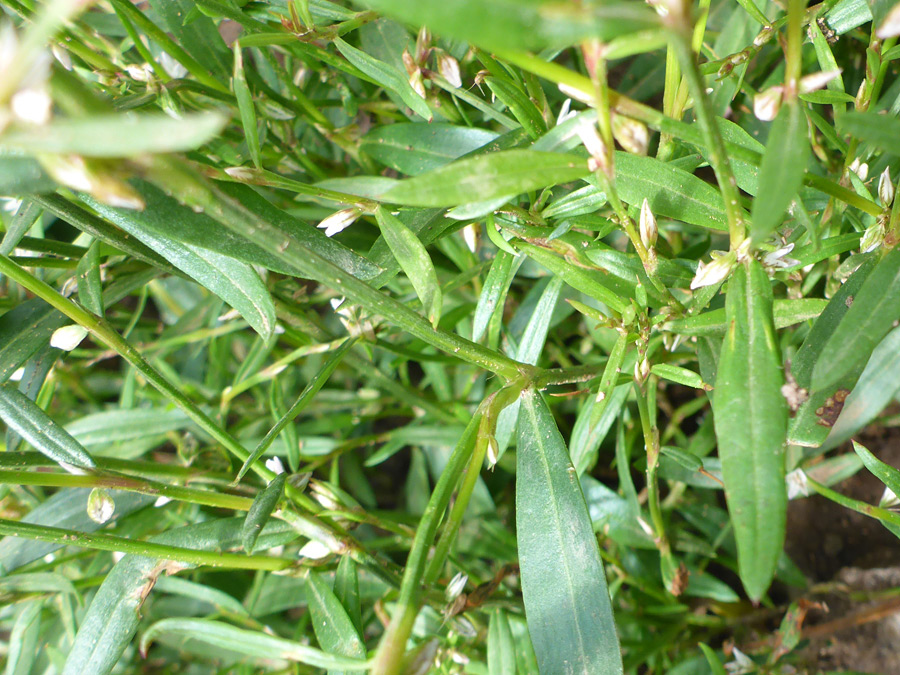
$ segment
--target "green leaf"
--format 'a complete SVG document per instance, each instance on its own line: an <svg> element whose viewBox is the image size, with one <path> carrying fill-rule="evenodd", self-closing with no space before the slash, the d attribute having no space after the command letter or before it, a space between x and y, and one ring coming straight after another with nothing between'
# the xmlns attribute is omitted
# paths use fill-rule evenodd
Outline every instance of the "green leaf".
<svg viewBox="0 0 900 675"><path fill-rule="evenodd" d="M259 491L246 515L242 531L242 546L245 552L249 554L253 553L256 541L263 528L268 521L284 490L287 474L283 473L278 475L263 489Z"/></svg>
<svg viewBox="0 0 900 675"><path fill-rule="evenodd" d="M436 34L454 38L490 48L508 48L539 49L546 47L566 47L589 37L607 41L617 36L658 25L658 19L642 5L628 2L609 2L581 5L515 0L494 0L488 3L477 0L447 0L443 2L411 3L404 0L361 0L361 4L414 25L426 25Z"/></svg>
<svg viewBox="0 0 900 675"><path fill-rule="evenodd" d="M762 197L753 201L751 233L753 241L759 243L782 224L782 217L802 184L809 153L809 145L807 137L807 121L801 105L795 101L782 106L772 126L760 168L758 194Z"/></svg>
<svg viewBox="0 0 900 675"><path fill-rule="evenodd" d="M827 450L836 447L864 428L877 417L894 398L900 389L900 329L894 329L879 344L873 352L855 386L846 400L837 422L833 426L823 447Z"/></svg>
<svg viewBox="0 0 900 675"><path fill-rule="evenodd" d="M868 470L874 475L888 488L896 495L900 495L900 470L880 460L876 457L866 448L860 443L853 441L853 448Z"/></svg>
<svg viewBox="0 0 900 675"><path fill-rule="evenodd" d="M403 174L415 176L445 165L461 156L483 147L498 137L496 132L473 127L467 127L435 122L430 124L418 123L399 123L375 127L361 139L360 149L381 163Z"/></svg>
<svg viewBox="0 0 900 675"><path fill-rule="evenodd" d="M484 80L496 98L506 105L532 139L536 139L543 135L547 132L547 125L540 111L526 93L509 81L498 77L486 77Z"/></svg>
<svg viewBox="0 0 900 675"><path fill-rule="evenodd" d="M755 601L761 599L770 585L784 542L786 514L786 496L783 455L788 415L787 405L781 390L784 381L772 317L772 292L769 280L758 261L751 261L737 267L729 283L726 304L728 327L721 351L713 399L713 409L727 502L737 544L740 577L750 598Z"/></svg>
<svg viewBox="0 0 900 675"><path fill-rule="evenodd" d="M521 397L516 478L516 523L522 590L529 630L541 672L552 673L572 672L602 675L622 673L622 663L605 574L583 494L563 441L548 407L538 392L527 388Z"/></svg>
<svg viewBox="0 0 900 675"><path fill-rule="evenodd" d="M234 65L232 81L232 86L236 99L244 133L244 137L252 160L257 169L261 169L260 144L256 111L251 92L248 86L243 64L243 56L240 44L236 41L234 45Z"/></svg>
<svg viewBox="0 0 900 675"><path fill-rule="evenodd" d="M0 382L6 382L11 375L42 347L47 344L53 332L70 321L38 297L24 302L0 317Z"/></svg>
<svg viewBox="0 0 900 675"><path fill-rule="evenodd" d="M818 298L802 298L798 299L775 299L773 307L773 315L775 328L780 329L819 317L829 304L829 301ZM702 336L720 336L726 333L726 310L723 308L667 322L663 325L664 329L681 335Z"/></svg>
<svg viewBox="0 0 900 675"><path fill-rule="evenodd" d="M347 613L356 629L358 635L363 636L363 627L361 613L359 578L357 564L350 555L341 556L335 575L334 593Z"/></svg>
<svg viewBox="0 0 900 675"><path fill-rule="evenodd" d="M172 618L159 621L150 626L141 638L141 650L146 650L152 641L162 635L180 637L183 642L194 640L225 650L263 661L275 658L302 663L313 667L356 672L368 670L371 665L367 661L331 655L303 644L260 632L239 628L222 622L203 619L185 619Z"/></svg>
<svg viewBox="0 0 900 675"><path fill-rule="evenodd" d="M99 241L94 241L80 261L76 269L76 277L78 281L78 295L79 301L86 309L99 316L103 316L102 291L100 269Z"/></svg>
<svg viewBox="0 0 900 675"><path fill-rule="evenodd" d="M74 154L90 157L127 157L148 153L162 153L192 150L213 138L222 130L228 117L220 112L186 113L180 120L161 114L143 114L133 113L110 115L98 115L82 118L61 118L44 125L8 129L0 138L0 149L13 150L32 154L39 153Z"/></svg>
<svg viewBox="0 0 900 675"><path fill-rule="evenodd" d="M15 197L31 194L53 192L57 186L56 182L49 177L38 162L32 158L15 156L5 156L0 153L0 195Z"/></svg>
<svg viewBox="0 0 900 675"><path fill-rule="evenodd" d="M95 468L95 463L87 451L67 432L61 427L30 399L15 388L7 384L0 386L0 416L6 424L34 447L38 451L62 465L86 469Z"/></svg>
<svg viewBox="0 0 900 675"><path fill-rule="evenodd" d="M210 605L217 610L241 616L248 616L247 609L236 598L221 590L195 582L175 576L164 575L158 578L154 590L196 600Z"/></svg>
<svg viewBox="0 0 900 675"><path fill-rule="evenodd" d="M500 310L516 271L521 263L523 258L516 259L514 255L501 250L497 252L483 285L473 317L472 341L476 342L480 341L495 313Z"/></svg>
<svg viewBox="0 0 900 675"><path fill-rule="evenodd" d="M687 386L699 389L704 389L704 384L700 375L688 369L681 367L668 364L654 364L651 368L651 372L661 378Z"/></svg>
<svg viewBox="0 0 900 675"><path fill-rule="evenodd" d="M139 610L160 574L180 569L171 563L144 556L126 555L115 566L102 583L81 623L66 661L63 675L81 675L85 673L104 675L111 672L134 635L141 617ZM204 550L225 550L240 543L243 518L214 520L175 529L151 538L151 542ZM273 539L285 542L285 535L293 538L297 535L288 524L279 521L276 527L266 528L272 533L272 539L264 540L266 548L271 547ZM151 639L149 630L144 636L145 643Z"/></svg>
<svg viewBox="0 0 900 675"><path fill-rule="evenodd" d="M165 234L144 226L147 221L158 220L162 214L146 209L142 212L105 206L94 200L85 196L83 200L102 215L143 243L160 254L173 265L187 274L238 311L243 317L265 340L273 336L275 325L275 309L271 296L256 271L249 265L212 250L174 240Z"/></svg>
<svg viewBox="0 0 900 675"><path fill-rule="evenodd" d="M617 151L615 155L616 187L620 197L623 201L639 208L646 197L654 215L666 217L714 230L726 231L727 221L721 195L716 188L685 170L651 157L645 157Z"/></svg>
<svg viewBox="0 0 900 675"><path fill-rule="evenodd" d="M225 82L230 70L229 51L214 22L206 16L194 16L190 22L185 22L189 13L197 7L193 0L150 0L150 6L155 14L161 19L166 32L173 36L178 45L182 47L214 77Z"/></svg>
<svg viewBox="0 0 900 675"><path fill-rule="evenodd" d="M365 659L366 650L354 625L348 614L328 584L316 572L310 572L306 586L306 596L314 631L318 642L324 651L334 655ZM344 671L332 669L329 673L339 673Z"/></svg>
<svg viewBox="0 0 900 675"><path fill-rule="evenodd" d="M582 178L589 174L586 161L578 156L528 150L507 150L460 160L425 174L399 182L380 196L382 201L404 205L445 207L484 201L520 193Z"/></svg>
<svg viewBox="0 0 900 675"><path fill-rule="evenodd" d="M21 604L9 637L9 650L7 655L5 675L27 675L32 672L33 664L40 652L39 641L43 603L42 599L21 603Z"/></svg>
<svg viewBox="0 0 900 675"><path fill-rule="evenodd" d="M516 675L516 649L508 619L505 612L500 609L495 609L490 614L487 643L488 671L489 675Z"/></svg>
<svg viewBox="0 0 900 675"><path fill-rule="evenodd" d="M21 240L28 232L41 216L43 212L43 208L38 204L30 200L23 200L11 221L6 224L6 230L0 243L0 254L8 255L14 250ZM0 166L2 166L2 159L0 159Z"/></svg>
<svg viewBox="0 0 900 675"><path fill-rule="evenodd" d="M896 156L900 156L900 119L894 116L880 114L873 112L848 112L837 118L837 128L841 133L848 134L858 139L869 143L877 148Z"/></svg>
<svg viewBox="0 0 900 675"><path fill-rule="evenodd" d="M862 368L879 342L887 335L900 315L900 249L894 249L879 262L865 281L852 301L851 305L834 331L822 348L812 373L811 390L829 390L847 373Z"/></svg>
<svg viewBox="0 0 900 675"><path fill-rule="evenodd" d="M398 263L412 284L432 325L436 327L440 320L442 303L442 293L432 261L425 247L415 234L405 226L402 222L383 207L378 206L375 215L383 236Z"/></svg>
<svg viewBox="0 0 900 675"><path fill-rule="evenodd" d="M433 117L427 102L413 89L404 73L402 73L396 68L350 45L341 39L336 37L334 44L344 57L353 65L375 82L398 95L411 110L429 122Z"/></svg>

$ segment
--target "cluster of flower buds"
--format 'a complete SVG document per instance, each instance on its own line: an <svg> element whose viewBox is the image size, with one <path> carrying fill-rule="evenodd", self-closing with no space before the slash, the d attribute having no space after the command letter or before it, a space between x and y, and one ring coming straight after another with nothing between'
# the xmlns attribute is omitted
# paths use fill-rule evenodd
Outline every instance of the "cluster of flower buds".
<svg viewBox="0 0 900 675"><path fill-rule="evenodd" d="M782 104L784 95L784 85L775 85L757 94L754 98L754 115L761 121L773 121L778 113ZM832 80L840 76L841 70L834 70L815 73L800 78L798 85L798 93L805 94L820 90Z"/></svg>
<svg viewBox="0 0 900 675"><path fill-rule="evenodd" d="M451 55L438 47L432 46L432 37L427 28L423 27L418 34L413 55L406 48L401 56L408 75L410 86L424 99L427 95L424 83L425 79L432 75L426 68L427 61L432 53L434 54L438 73L453 87L458 88L462 86L462 79L458 61Z"/></svg>

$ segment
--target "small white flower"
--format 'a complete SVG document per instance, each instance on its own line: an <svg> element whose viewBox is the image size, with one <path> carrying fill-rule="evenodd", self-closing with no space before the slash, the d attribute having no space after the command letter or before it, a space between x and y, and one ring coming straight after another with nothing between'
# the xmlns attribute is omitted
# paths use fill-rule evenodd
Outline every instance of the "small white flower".
<svg viewBox="0 0 900 675"><path fill-rule="evenodd" d="M148 64L140 65L128 65L125 69L129 76L136 81L145 83L151 81L153 78L153 74L152 67Z"/></svg>
<svg viewBox="0 0 900 675"><path fill-rule="evenodd" d="M317 227L324 230L326 236L331 237L341 232L348 227L359 217L361 212L358 208L347 208L336 212L327 217L320 222Z"/></svg>
<svg viewBox="0 0 900 675"><path fill-rule="evenodd" d="M885 231L883 223L880 220L875 223L866 229L860 243L860 250L863 254L869 252L881 245L885 237Z"/></svg>
<svg viewBox="0 0 900 675"><path fill-rule="evenodd" d="M277 475L281 474L285 472L284 466L279 457L275 456L266 460L265 465L267 469L268 469Z"/></svg>
<svg viewBox="0 0 900 675"><path fill-rule="evenodd" d="M817 91L827 85L831 81L840 76L842 71L840 68L835 70L823 71L804 76L799 80L799 92L805 94Z"/></svg>
<svg viewBox="0 0 900 675"><path fill-rule="evenodd" d="M445 52L439 52L437 59L439 72L449 84L456 88L460 88L462 85L461 75L458 61L453 57Z"/></svg>
<svg viewBox="0 0 900 675"><path fill-rule="evenodd" d="M471 223L462 229L462 236L467 247L473 254L476 250L478 241L478 235L480 232L479 226L475 223Z"/></svg>
<svg viewBox="0 0 900 675"><path fill-rule="evenodd" d="M310 540L301 548L298 554L301 557L313 559L321 559L331 554L332 552L326 545L314 540Z"/></svg>
<svg viewBox="0 0 900 675"><path fill-rule="evenodd" d="M24 367L20 367L20 368L13 372L9 379L14 382L20 382L24 375Z"/></svg>
<svg viewBox="0 0 900 675"><path fill-rule="evenodd" d="M801 497L805 497L810 496L811 492L805 472L801 469L796 469L786 475L785 479L787 490L788 499L791 500Z"/></svg>
<svg viewBox="0 0 900 675"><path fill-rule="evenodd" d="M883 494L879 502L879 506L882 508L892 508L900 505L900 499L889 487L885 487Z"/></svg>
<svg viewBox="0 0 900 675"><path fill-rule="evenodd" d="M606 166L606 145L600 136L596 126L593 122L587 122L578 126L576 132L590 156L588 162L588 166L591 171L595 171Z"/></svg>
<svg viewBox="0 0 900 675"><path fill-rule="evenodd" d="M160 64L170 77L177 79L183 78L187 73L187 69L179 62L174 59L166 52L162 52L158 60Z"/></svg>
<svg viewBox="0 0 900 675"><path fill-rule="evenodd" d="M760 121L771 121L775 119L780 109L783 95L783 86L775 86L757 94L754 98L754 114Z"/></svg>
<svg viewBox="0 0 900 675"><path fill-rule="evenodd" d="M126 554L124 552L120 551L114 551L112 554L112 558L114 562L114 563L118 563L120 561L124 558Z"/></svg>
<svg viewBox="0 0 900 675"><path fill-rule="evenodd" d="M237 180L247 182L252 180L256 176L256 171L251 168L239 166L229 167L224 169L226 174Z"/></svg>
<svg viewBox="0 0 900 675"><path fill-rule="evenodd" d="M795 243L791 243L765 255L762 261L764 266L777 269L781 269L793 266L799 262L786 256L793 250Z"/></svg>
<svg viewBox="0 0 900 675"><path fill-rule="evenodd" d="M890 207L894 199L895 189L891 177L889 167L886 167L879 178L878 189L879 198L881 201L883 206Z"/></svg>
<svg viewBox="0 0 900 675"><path fill-rule="evenodd" d="M452 579L447 586L445 592L445 597L448 602L453 600L461 594L467 584L468 576L461 572L458 572Z"/></svg>
<svg viewBox="0 0 900 675"><path fill-rule="evenodd" d="M72 351L81 343L88 333L87 329L74 323L73 325L65 326L56 330L51 337L50 343L52 347L65 351Z"/></svg>
<svg viewBox="0 0 900 675"><path fill-rule="evenodd" d="M113 500L106 490L102 488L95 488L89 493L87 504L87 513L90 519L96 523L103 524L109 521L113 516L115 509L115 504Z"/></svg>
<svg viewBox="0 0 900 675"><path fill-rule="evenodd" d="M584 92L582 90L566 84L560 83L558 86L559 90L565 95L570 98L587 104L592 104L594 99L592 94Z"/></svg>
<svg viewBox="0 0 900 675"><path fill-rule="evenodd" d="M694 290L702 287L714 285L721 282L727 278L737 260L737 256L735 252L731 251L726 254L720 254L708 264L700 263L696 274L691 283L690 289Z"/></svg>
<svg viewBox="0 0 900 675"><path fill-rule="evenodd" d="M487 458L489 467L493 468L499 460L499 446L494 436L490 436L488 439Z"/></svg>
<svg viewBox="0 0 900 675"><path fill-rule="evenodd" d="M626 151L633 154L644 156L647 154L649 143L649 132L647 126L641 122L621 115L614 115L612 121L612 128L613 136Z"/></svg>
<svg viewBox="0 0 900 675"><path fill-rule="evenodd" d="M656 244L658 236L658 228L656 219L650 208L648 200L644 198L641 208L639 227L641 240L645 247L652 248Z"/></svg>
<svg viewBox="0 0 900 675"><path fill-rule="evenodd" d="M757 666L755 662L734 646L733 651L734 660L725 665L727 672L731 675L746 675L757 671Z"/></svg>
<svg viewBox="0 0 900 675"><path fill-rule="evenodd" d="M424 83L422 72L420 69L416 69L409 77L409 83L412 88L422 99L426 99L427 95Z"/></svg>
<svg viewBox="0 0 900 675"><path fill-rule="evenodd" d="M577 115L577 111L572 111L571 108L572 98L566 98L561 108L556 122L557 126Z"/></svg>
<svg viewBox="0 0 900 675"><path fill-rule="evenodd" d="M860 179L862 181L866 181L868 174L868 164L860 162L859 158L855 158L849 167L850 171L854 172Z"/></svg>
<svg viewBox="0 0 900 675"><path fill-rule="evenodd" d="M2 210L9 213L16 213L23 203L21 199L9 198L0 198L0 203L2 203Z"/></svg>
<svg viewBox="0 0 900 675"><path fill-rule="evenodd" d="M160 496L155 500L154 505L155 508L160 508L166 505L172 501L171 498L164 496Z"/></svg>
<svg viewBox="0 0 900 675"><path fill-rule="evenodd" d="M37 125L43 125L50 121L51 116L52 100L44 87L21 89L12 96L10 103L13 114L16 118L24 122Z"/></svg>
<svg viewBox="0 0 900 675"><path fill-rule="evenodd" d="M893 8L890 10L882 23L876 30L876 37L882 40L900 36L900 4L894 4Z"/></svg>

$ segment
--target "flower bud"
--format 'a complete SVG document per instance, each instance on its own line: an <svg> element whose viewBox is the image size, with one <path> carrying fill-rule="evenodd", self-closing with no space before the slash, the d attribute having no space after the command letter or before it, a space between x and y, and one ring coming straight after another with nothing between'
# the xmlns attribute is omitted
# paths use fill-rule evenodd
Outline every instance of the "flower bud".
<svg viewBox="0 0 900 675"><path fill-rule="evenodd" d="M113 500L106 490L102 488L94 488L89 494L87 502L87 514L92 521L99 524L103 524L109 521L112 517L115 511L115 504Z"/></svg>
<svg viewBox="0 0 900 675"><path fill-rule="evenodd" d="M645 247L649 249L655 246L658 238L658 229L656 219L649 206L648 200L644 198L641 208L639 227L641 240Z"/></svg>
<svg viewBox="0 0 900 675"><path fill-rule="evenodd" d="M82 325L73 324L57 329L52 335L50 341L50 346L65 351L72 351L80 344L87 335L88 331Z"/></svg>
<svg viewBox="0 0 900 675"><path fill-rule="evenodd" d="M277 475L284 473L285 471L283 464L279 457L273 456L265 461L265 465L267 469L268 469Z"/></svg>
<svg viewBox="0 0 900 675"><path fill-rule="evenodd" d="M606 146L594 123L580 125L577 130L577 134L590 155L588 163L590 170L595 171L599 169L606 170L607 166Z"/></svg>
<svg viewBox="0 0 900 675"><path fill-rule="evenodd" d="M75 190L87 192L99 201L111 206L139 210L143 209L145 204L141 196L128 184L116 176L109 166L98 160L88 160L78 155L41 155L38 159L45 170L57 181Z"/></svg>
<svg viewBox="0 0 900 675"><path fill-rule="evenodd" d="M416 69L409 78L409 83L412 88L421 98L426 99L426 91L421 69Z"/></svg>
<svg viewBox="0 0 900 675"><path fill-rule="evenodd" d="M882 222L877 222L866 229L860 242L860 250L863 254L869 252L881 245L885 237L885 230Z"/></svg>
<svg viewBox="0 0 900 675"><path fill-rule="evenodd" d="M895 189L891 179L889 167L886 167L879 178L878 190L878 194L883 206L890 207L894 199Z"/></svg>
<svg viewBox="0 0 900 675"><path fill-rule="evenodd" d="M612 119L612 132L616 141L629 153L644 156L647 154L649 142L649 133L645 124L636 120L620 115L614 115Z"/></svg>
<svg viewBox="0 0 900 675"><path fill-rule="evenodd" d="M900 500L896 494L889 487L885 487L883 494L879 502L879 507L884 508L892 508L900 505Z"/></svg>
<svg viewBox="0 0 900 675"><path fill-rule="evenodd" d="M868 168L869 168L867 163L861 162L859 158L855 158L851 164L849 170L855 173L859 177L861 181L866 181L868 174Z"/></svg>
<svg viewBox="0 0 900 675"><path fill-rule="evenodd" d="M442 77L455 88L460 88L462 85L460 70L458 61L450 55L443 51L439 53L437 58L438 70Z"/></svg>
<svg viewBox="0 0 900 675"><path fill-rule="evenodd" d="M824 71L807 75L801 78L799 82L799 91L803 94L807 94L819 90L825 86L832 80L840 76L842 71L840 68L834 70Z"/></svg>
<svg viewBox="0 0 900 675"><path fill-rule="evenodd" d="M700 263L696 274L689 287L693 290L702 287L714 285L723 281L727 278L735 264L737 259L737 255L733 250L728 253L719 256L707 264Z"/></svg>
<svg viewBox="0 0 900 675"><path fill-rule="evenodd" d="M754 98L754 114L760 121L771 121L776 118L781 106L783 94L783 86L775 86L758 93Z"/></svg>
<svg viewBox="0 0 900 675"><path fill-rule="evenodd" d="M358 208L352 207L336 212L322 220L317 226L319 229L323 229L326 236L331 237L341 232L348 227L362 214Z"/></svg>
<svg viewBox="0 0 900 675"><path fill-rule="evenodd" d="M418 65L413 57L410 53L408 49L404 49L401 57L408 75L411 76L419 69Z"/></svg>
<svg viewBox="0 0 900 675"><path fill-rule="evenodd" d="M796 469L786 475L785 479L787 489L788 499L792 499L809 496L811 493L806 475L802 469Z"/></svg>
<svg viewBox="0 0 900 675"><path fill-rule="evenodd" d="M467 584L468 576L461 572L458 572L453 578L446 587L445 594L446 599L448 602L453 600L461 594Z"/></svg>

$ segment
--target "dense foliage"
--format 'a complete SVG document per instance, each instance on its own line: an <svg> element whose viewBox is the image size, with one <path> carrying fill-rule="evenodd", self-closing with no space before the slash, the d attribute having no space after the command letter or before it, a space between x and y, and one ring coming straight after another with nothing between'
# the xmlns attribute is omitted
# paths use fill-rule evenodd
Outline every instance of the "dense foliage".
<svg viewBox="0 0 900 675"><path fill-rule="evenodd" d="M0 462L0 618L8 673L259 672L703 674L803 671L803 618L813 599L808 580L783 550L789 501L818 493L900 531L900 473L850 438L878 417L900 390L900 201L894 198L900 148L899 7L890 0L737 0L418 0L197 0L0 0L0 225L0 417L7 427ZM837 483L868 470L887 485L878 507L843 496Z"/></svg>

